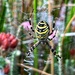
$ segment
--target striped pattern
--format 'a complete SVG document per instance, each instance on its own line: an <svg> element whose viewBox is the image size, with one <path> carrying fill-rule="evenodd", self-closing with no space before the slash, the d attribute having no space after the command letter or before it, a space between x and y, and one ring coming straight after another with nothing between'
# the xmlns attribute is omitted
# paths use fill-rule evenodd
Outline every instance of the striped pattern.
<svg viewBox="0 0 75 75"><path fill-rule="evenodd" d="M40 21L36 27L35 31L36 33L36 37L39 39L43 39L41 40L47 39L49 32L49 28L46 22L41 21L41 23Z"/></svg>

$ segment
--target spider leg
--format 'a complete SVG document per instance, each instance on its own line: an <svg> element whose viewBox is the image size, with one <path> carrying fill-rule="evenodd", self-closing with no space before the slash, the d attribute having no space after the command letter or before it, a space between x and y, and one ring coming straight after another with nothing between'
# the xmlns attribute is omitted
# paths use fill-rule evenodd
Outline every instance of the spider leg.
<svg viewBox="0 0 75 75"><path fill-rule="evenodd" d="M35 38L30 31L29 34L32 38ZM34 32L36 31L32 28L34 27L31 27L32 32Z"/></svg>
<svg viewBox="0 0 75 75"><path fill-rule="evenodd" d="M31 25L31 28L30 28L32 32L36 32L35 31ZM29 20L30 26L31 24L31 17ZM29 32L30 37L32 34ZM32 36L32 37L33 37L34 36Z"/></svg>
<svg viewBox="0 0 75 75"><path fill-rule="evenodd" d="M31 47L27 53L28 57L34 49L40 44L40 41L37 42Z"/></svg>
<svg viewBox="0 0 75 75"><path fill-rule="evenodd" d="M48 41L46 41L46 43L51 50L54 55L56 54L55 50L52 48Z"/></svg>
<svg viewBox="0 0 75 75"><path fill-rule="evenodd" d="M30 25L32 25L31 21L31 17L29 20ZM31 27L32 32L34 32L36 31L32 28L34 27Z"/></svg>
<svg viewBox="0 0 75 75"><path fill-rule="evenodd" d="M32 26L31 29L34 33L35 31Z"/></svg>
<svg viewBox="0 0 75 75"><path fill-rule="evenodd" d="M48 39L51 40L56 36L56 30L53 29L51 33L49 35Z"/></svg>
<svg viewBox="0 0 75 75"><path fill-rule="evenodd" d="M46 43L51 50L53 54L56 58L58 61L58 58L62 58L57 54L56 53L56 52L50 45L48 41L46 41Z"/></svg>

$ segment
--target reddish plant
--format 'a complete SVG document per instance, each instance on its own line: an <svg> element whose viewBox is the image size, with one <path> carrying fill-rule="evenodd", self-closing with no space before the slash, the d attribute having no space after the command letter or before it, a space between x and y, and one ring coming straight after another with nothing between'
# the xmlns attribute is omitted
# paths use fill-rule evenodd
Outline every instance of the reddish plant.
<svg viewBox="0 0 75 75"><path fill-rule="evenodd" d="M4 73L7 74L9 73L10 69L9 65L6 65L4 69Z"/></svg>
<svg viewBox="0 0 75 75"><path fill-rule="evenodd" d="M7 50L9 48L15 48L16 47L18 43L18 39L15 39L17 38L13 35L9 33L5 33L4 32L0 33L0 48L1 46L3 50Z"/></svg>
<svg viewBox="0 0 75 75"><path fill-rule="evenodd" d="M73 56L75 55L75 49L71 49L70 51L70 55Z"/></svg>

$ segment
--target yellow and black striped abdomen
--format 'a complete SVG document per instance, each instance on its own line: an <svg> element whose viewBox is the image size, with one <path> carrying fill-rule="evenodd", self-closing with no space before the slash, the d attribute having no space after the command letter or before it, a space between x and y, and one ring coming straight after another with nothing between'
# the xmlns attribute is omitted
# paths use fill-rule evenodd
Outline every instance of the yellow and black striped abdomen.
<svg viewBox="0 0 75 75"><path fill-rule="evenodd" d="M49 32L49 28L47 24L46 23L46 22L41 21L41 23L40 21L36 27L35 31L36 33L36 37L41 40L46 39L47 39Z"/></svg>

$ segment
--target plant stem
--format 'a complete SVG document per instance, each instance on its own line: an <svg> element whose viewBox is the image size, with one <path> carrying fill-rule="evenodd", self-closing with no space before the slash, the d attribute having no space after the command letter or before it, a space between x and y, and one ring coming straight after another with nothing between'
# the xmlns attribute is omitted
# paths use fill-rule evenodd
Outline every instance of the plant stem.
<svg viewBox="0 0 75 75"><path fill-rule="evenodd" d="M37 0L34 0L33 3L34 12L33 10L34 16L34 28L35 28L37 21ZM34 51L34 57L35 55L34 62L34 67L37 68L38 68L38 62L37 64L38 60L38 56L35 54L38 54L38 50L36 48ZM38 73L34 74L37 75L38 75Z"/></svg>

